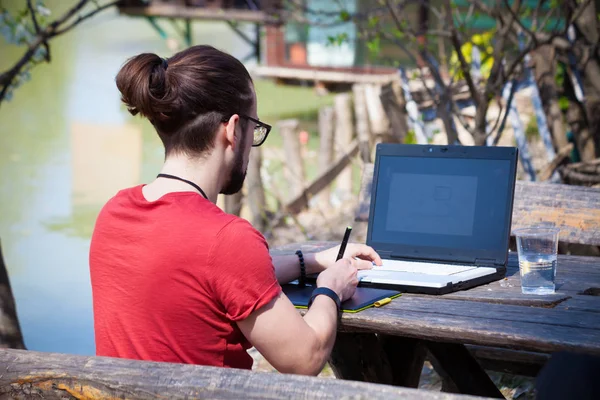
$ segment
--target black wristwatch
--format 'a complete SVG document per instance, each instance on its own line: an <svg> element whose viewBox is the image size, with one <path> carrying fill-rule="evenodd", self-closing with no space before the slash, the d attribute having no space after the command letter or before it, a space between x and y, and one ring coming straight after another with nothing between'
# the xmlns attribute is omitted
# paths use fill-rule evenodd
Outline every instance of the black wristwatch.
<svg viewBox="0 0 600 400"><path fill-rule="evenodd" d="M308 306L309 309L315 298L319 295L325 295L331 298L335 303L337 308L338 316L342 315L341 314L341 302L339 296L332 290L326 287L318 287L313 290Z"/></svg>

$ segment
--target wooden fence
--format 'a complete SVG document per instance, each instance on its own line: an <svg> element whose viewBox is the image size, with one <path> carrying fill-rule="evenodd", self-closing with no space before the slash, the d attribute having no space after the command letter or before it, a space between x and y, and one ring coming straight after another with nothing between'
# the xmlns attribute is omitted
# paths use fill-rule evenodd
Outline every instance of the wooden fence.
<svg viewBox="0 0 600 400"><path fill-rule="evenodd" d="M380 142L403 142L408 132L407 118L404 99L399 82L394 81L381 86L377 84L355 84L351 92L334 95L333 105L320 108L318 115L319 144L317 153L307 159L306 143L301 140L301 123L295 119L278 121L274 126L272 134L281 135L283 145L281 150L269 149L270 157L266 158L263 148L252 148L247 178L243 193L221 197L218 204L227 212L248 218L256 228L262 231L268 230L286 216L293 216L313 205L326 213L332 206L332 186L336 188L335 195L342 199L355 198L353 191L355 181L360 181L359 177L353 175L353 166L372 162L374 146ZM266 163L277 162L281 164L284 188L271 180L265 183L265 178L269 179ZM307 181L307 166L316 167L316 175L311 181ZM270 200L276 204L274 210L266 204Z"/></svg>

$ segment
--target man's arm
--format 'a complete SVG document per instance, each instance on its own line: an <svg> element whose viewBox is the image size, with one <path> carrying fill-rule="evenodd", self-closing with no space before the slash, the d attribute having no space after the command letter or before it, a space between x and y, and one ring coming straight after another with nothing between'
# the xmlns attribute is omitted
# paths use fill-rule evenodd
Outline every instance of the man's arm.
<svg viewBox="0 0 600 400"><path fill-rule="evenodd" d="M337 325L337 310L334 301L326 296L317 296L303 319L288 298L282 292L268 304L250 315L248 318L237 323L243 334L250 342L276 370L282 373L288 373L308 375L316 375L320 373L332 350L335 340Z"/></svg>
<svg viewBox="0 0 600 400"><path fill-rule="evenodd" d="M237 322L240 329L244 335L250 342L279 372L312 375L316 375L321 371L331 352L335 340L337 325L337 310L335 302L327 296L321 295L317 296L303 319L285 294L281 293L264 306L253 312L246 318ZM337 262L326 271L320 275L317 281L317 286L329 288L336 292L342 302L353 295L357 282L355 260L346 258Z"/></svg>
<svg viewBox="0 0 600 400"><path fill-rule="evenodd" d="M294 254L295 255L272 256L273 263L277 279L280 284L284 284L297 279L300 275L300 266L298 256ZM334 247L320 252L309 252L303 253L307 275L321 272L335 263L335 259L339 250L339 246ZM357 269L367 269L371 268L373 263L377 265L381 265L381 260L378 254L369 246L363 244L349 243L346 248L345 257L355 258L359 259L356 265Z"/></svg>

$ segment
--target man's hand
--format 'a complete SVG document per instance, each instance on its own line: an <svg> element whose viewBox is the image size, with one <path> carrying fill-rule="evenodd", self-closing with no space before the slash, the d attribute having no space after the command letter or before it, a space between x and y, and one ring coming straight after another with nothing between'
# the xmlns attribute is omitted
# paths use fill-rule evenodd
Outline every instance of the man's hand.
<svg viewBox="0 0 600 400"><path fill-rule="evenodd" d="M373 265L382 265L382 260L372 247L363 244L353 243L348 243L344 253L344 258L357 258L356 262L352 264L359 270L364 269L371 269ZM323 270L327 269L335 264L337 255L341 246L337 246L317 253L315 253L315 263Z"/></svg>
<svg viewBox="0 0 600 400"><path fill-rule="evenodd" d="M352 297L356 289L358 282L356 265L358 261L351 258L342 258L324 271L318 276L317 283L317 287L326 287L336 292L336 293L342 302Z"/></svg>

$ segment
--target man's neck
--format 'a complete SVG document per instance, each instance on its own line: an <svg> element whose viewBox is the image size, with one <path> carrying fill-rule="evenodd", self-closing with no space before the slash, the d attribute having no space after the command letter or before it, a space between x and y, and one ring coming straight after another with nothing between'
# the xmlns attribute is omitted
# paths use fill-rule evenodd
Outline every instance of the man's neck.
<svg viewBox="0 0 600 400"><path fill-rule="evenodd" d="M172 175L188 180L199 186L211 202L216 203L218 195L222 187L222 180L224 175L222 165L213 157L208 157L200 159L192 159L184 155L173 155L168 157L160 173ZM144 188L144 196L149 200L154 200L169 192L190 191L197 191L194 187L182 181L162 178L158 178Z"/></svg>

